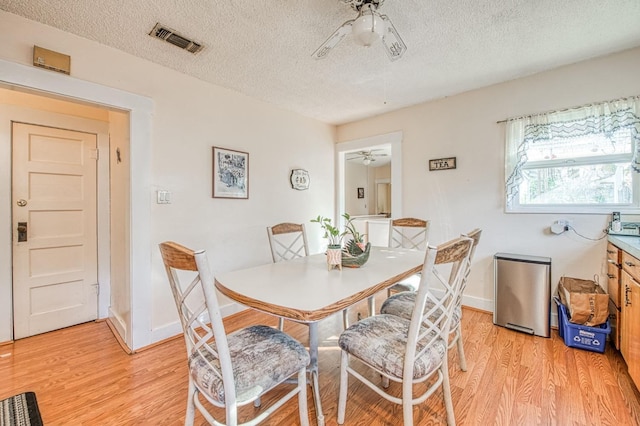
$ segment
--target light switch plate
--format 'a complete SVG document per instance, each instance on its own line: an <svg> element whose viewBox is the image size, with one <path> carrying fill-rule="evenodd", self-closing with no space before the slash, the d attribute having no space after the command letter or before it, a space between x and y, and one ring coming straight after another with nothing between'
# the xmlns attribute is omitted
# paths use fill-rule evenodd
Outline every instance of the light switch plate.
<svg viewBox="0 0 640 426"><path fill-rule="evenodd" d="M170 204L171 202L171 194L169 191L165 190L158 190L157 193L157 204Z"/></svg>

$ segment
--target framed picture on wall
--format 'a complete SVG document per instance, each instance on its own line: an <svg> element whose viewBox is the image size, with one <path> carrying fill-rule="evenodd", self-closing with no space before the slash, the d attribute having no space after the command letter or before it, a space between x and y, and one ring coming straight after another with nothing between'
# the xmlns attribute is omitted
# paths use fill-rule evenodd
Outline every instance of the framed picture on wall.
<svg viewBox="0 0 640 426"><path fill-rule="evenodd" d="M360 187L358 187L357 190L357 198L360 199L364 198L364 188Z"/></svg>
<svg viewBox="0 0 640 426"><path fill-rule="evenodd" d="M212 178L213 184L213 198L224 198L249 199L249 153L213 146L213 174Z"/></svg>

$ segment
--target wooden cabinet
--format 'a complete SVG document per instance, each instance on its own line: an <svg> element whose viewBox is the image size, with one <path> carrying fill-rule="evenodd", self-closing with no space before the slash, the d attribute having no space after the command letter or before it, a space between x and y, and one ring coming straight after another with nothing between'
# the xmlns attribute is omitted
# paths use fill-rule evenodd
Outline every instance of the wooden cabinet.
<svg viewBox="0 0 640 426"><path fill-rule="evenodd" d="M640 388L640 260L623 251L621 255L622 265L622 270L620 283L621 291L620 297L621 317L620 348L622 354L627 364L629 373L638 388Z"/></svg>
<svg viewBox="0 0 640 426"><path fill-rule="evenodd" d="M608 270L607 274L608 280L608 291L611 299L616 307L620 308L620 294L619 277L621 262L621 250L609 242L607 248L607 266Z"/></svg>

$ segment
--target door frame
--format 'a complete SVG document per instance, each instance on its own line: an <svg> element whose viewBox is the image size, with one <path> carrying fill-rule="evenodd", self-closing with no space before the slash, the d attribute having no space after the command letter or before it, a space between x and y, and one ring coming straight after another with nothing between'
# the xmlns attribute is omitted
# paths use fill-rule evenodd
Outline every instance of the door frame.
<svg viewBox="0 0 640 426"><path fill-rule="evenodd" d="M28 90L39 92L43 95L61 96L69 100L83 101L107 108L113 108L129 112L130 128L130 182L129 186L131 211L129 219L131 232L129 246L130 268L128 272L130 280L131 320L130 329L125 342L130 349L135 350L152 343L151 299L147 295L152 294L151 279L151 205L149 198L151 175L151 138L153 101L146 97L64 75L0 59L0 82L10 87L15 86ZM13 340L12 313L12 305L11 259L1 258L0 266L0 278L0 342ZM11 252L11 214L4 215L3 210L12 206L0 207L0 245L4 245L6 254ZM10 177L0 179L0 198L10 199L11 186ZM107 315L103 306L99 306L99 317L103 319Z"/></svg>

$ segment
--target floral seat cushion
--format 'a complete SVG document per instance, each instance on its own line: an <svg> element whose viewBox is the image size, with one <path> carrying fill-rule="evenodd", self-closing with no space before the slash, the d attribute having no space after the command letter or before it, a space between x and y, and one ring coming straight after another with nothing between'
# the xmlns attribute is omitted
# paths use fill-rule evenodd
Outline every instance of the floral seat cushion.
<svg viewBox="0 0 640 426"><path fill-rule="evenodd" d="M267 326L260 325L246 328L230 334L227 337L236 389L236 397L239 404L245 401L249 401L283 381L309 364L309 355L305 348L297 341L281 331ZM201 350L192 354L189 364L192 377L200 389L214 400L224 403L225 397L219 361L213 354L206 350Z"/></svg>
<svg viewBox="0 0 640 426"><path fill-rule="evenodd" d="M419 273L410 276L394 284L390 289L394 292L400 292L409 291L414 292L418 290L421 278L421 274Z"/></svg>
<svg viewBox="0 0 640 426"><path fill-rule="evenodd" d="M386 315L382 314L367 318L354 324L342 333L339 339L339 347L378 370L398 378L402 378L409 325L411 321L392 315ZM447 347L443 339L439 338L424 353L415 359L413 379L417 379L425 377L439 367L446 353ZM425 340L418 342L416 354L420 352L425 346Z"/></svg>
<svg viewBox="0 0 640 426"><path fill-rule="evenodd" d="M410 320L415 302L416 297L416 293L412 291L405 291L391 296L384 301L381 307L380 312L384 314L389 314L401 317ZM462 315L462 311L461 306L456 306L453 313L450 329L453 330L460 322ZM434 304L433 300L427 299L425 306L425 312L433 308Z"/></svg>

